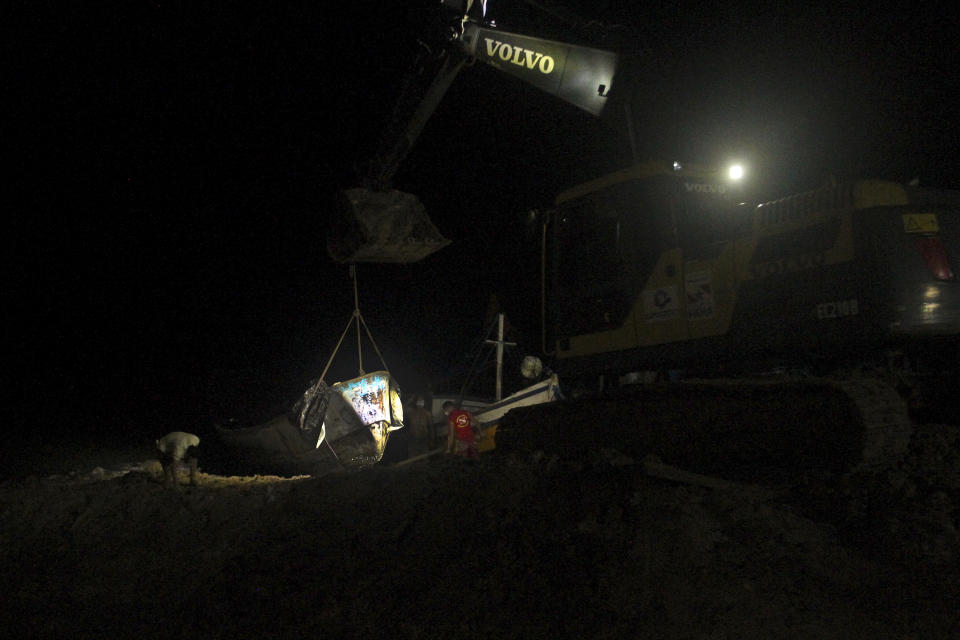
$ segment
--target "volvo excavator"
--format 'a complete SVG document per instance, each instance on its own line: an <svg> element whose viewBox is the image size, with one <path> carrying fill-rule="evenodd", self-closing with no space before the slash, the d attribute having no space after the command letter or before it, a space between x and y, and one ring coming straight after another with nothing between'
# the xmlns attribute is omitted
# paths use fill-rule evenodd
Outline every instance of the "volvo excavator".
<svg viewBox="0 0 960 640"><path fill-rule="evenodd" d="M573 457L606 446L636 456L654 454L669 463L748 480L784 481L809 471L847 473L890 468L906 452L913 426L907 398L930 400L956 389L960 356L960 193L877 180L831 181L820 188L756 205L746 203L739 173L672 161L639 163L566 190L540 216L542 223L542 328L544 352L568 388L570 401L510 411L497 432L496 451L552 451ZM471 61L481 61L542 89L598 118L618 95L630 98L618 53L500 31L465 14L448 41L439 72L411 118L375 162L366 184L343 192L343 208L328 238L328 251L336 262L404 263L418 261L447 245L415 196L390 189L391 178L458 73ZM443 7L463 10L462 4L444 0Z"/></svg>
<svg viewBox="0 0 960 640"><path fill-rule="evenodd" d="M955 402L960 376L960 193L878 180L830 181L822 187L754 206L743 203L726 175L711 168L652 162L637 165L562 192L543 217L544 346L578 402L516 411L498 429L498 448L557 450L568 456L599 447L654 454L673 464L748 481L787 482L809 472L856 473L889 469L907 452L915 419L957 420Z"/></svg>

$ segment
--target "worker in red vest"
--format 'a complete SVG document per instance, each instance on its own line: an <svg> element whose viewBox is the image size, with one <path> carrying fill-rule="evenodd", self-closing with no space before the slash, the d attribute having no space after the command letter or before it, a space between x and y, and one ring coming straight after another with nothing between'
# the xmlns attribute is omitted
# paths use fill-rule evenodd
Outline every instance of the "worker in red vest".
<svg viewBox="0 0 960 640"><path fill-rule="evenodd" d="M455 454L465 458L473 459L478 457L478 452L476 441L479 430L471 413L465 410L458 409L452 401L445 401L442 406L448 422L448 434L446 446L446 452Z"/></svg>

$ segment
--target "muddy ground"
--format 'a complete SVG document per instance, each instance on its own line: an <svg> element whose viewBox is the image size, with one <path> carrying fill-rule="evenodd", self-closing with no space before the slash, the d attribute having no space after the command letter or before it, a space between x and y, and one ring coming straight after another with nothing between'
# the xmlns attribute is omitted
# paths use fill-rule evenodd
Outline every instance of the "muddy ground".
<svg viewBox="0 0 960 640"><path fill-rule="evenodd" d="M909 455L894 469L858 478L809 478L775 488L652 477L645 463L607 448L575 461L542 454L509 455L496 452L473 463L440 455L403 465L381 465L314 478L231 474L214 455L202 461L199 487L164 488L146 441L115 448L51 446L40 452L20 452L0 487L0 624L7 637L380 638L960 638L960 542L957 507L960 502L960 427L928 424L918 428Z"/></svg>

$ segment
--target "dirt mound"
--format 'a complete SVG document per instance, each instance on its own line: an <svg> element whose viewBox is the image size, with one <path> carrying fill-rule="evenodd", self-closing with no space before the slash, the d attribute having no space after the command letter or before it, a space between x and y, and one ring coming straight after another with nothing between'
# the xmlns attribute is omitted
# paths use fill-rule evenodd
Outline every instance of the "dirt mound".
<svg viewBox="0 0 960 640"><path fill-rule="evenodd" d="M612 452L575 462L540 453L523 457L492 455L474 463L438 456L403 466L382 466L312 478L201 474L200 486L165 491L151 464L65 476L10 480L0 484L0 553L3 557L1 622L15 637L251 637L438 638L442 637L849 638L956 637L958 588L958 428L940 426L920 431L902 468L877 476L850 478L844 486L806 484L771 496L723 483L710 487L650 477L642 463Z"/></svg>

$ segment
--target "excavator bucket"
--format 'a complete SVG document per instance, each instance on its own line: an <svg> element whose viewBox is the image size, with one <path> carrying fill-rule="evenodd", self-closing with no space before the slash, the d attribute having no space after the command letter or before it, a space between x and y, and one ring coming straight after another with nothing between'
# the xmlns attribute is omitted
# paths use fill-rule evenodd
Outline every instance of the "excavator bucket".
<svg viewBox="0 0 960 640"><path fill-rule="evenodd" d="M375 191L363 188L355 188L342 191L339 210L330 230L327 243L328 252L333 260L343 263L371 262L376 263L410 263L419 261L448 245L450 241L442 235L429 218L422 203L412 194L396 190Z"/></svg>

